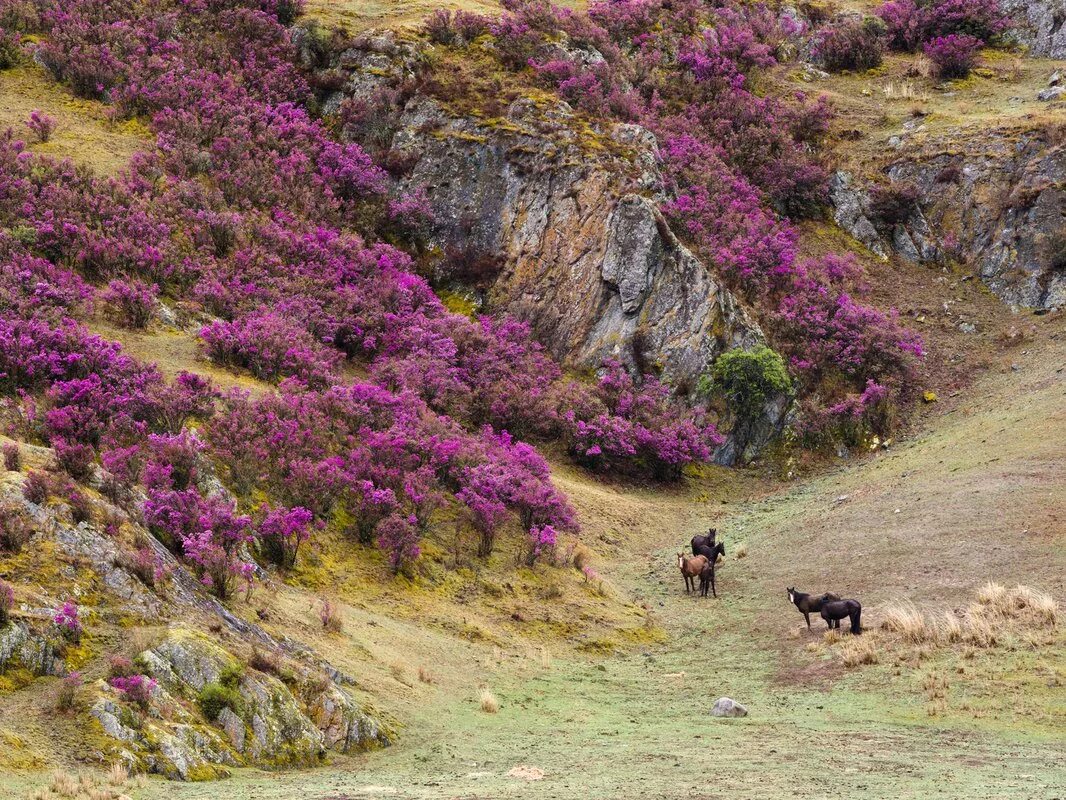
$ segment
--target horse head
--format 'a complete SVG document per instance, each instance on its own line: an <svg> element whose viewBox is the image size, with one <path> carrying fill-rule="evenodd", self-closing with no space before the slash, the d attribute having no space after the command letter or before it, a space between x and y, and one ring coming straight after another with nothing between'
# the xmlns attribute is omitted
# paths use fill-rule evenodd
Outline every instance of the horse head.
<svg viewBox="0 0 1066 800"><path fill-rule="evenodd" d="M795 603L795 595L796 591L795 587L790 587L786 589L789 599L790 603Z"/></svg>

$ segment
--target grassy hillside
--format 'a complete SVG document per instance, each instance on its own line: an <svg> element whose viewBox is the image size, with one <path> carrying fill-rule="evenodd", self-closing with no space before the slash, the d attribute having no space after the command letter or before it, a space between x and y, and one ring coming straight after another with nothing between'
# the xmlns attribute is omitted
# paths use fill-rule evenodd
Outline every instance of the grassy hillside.
<svg viewBox="0 0 1066 800"><path fill-rule="evenodd" d="M577 556L570 565L522 564L521 540L503 537L489 560L473 558L472 532L443 511L425 538L417 568L393 579L381 552L342 535L334 523L316 535L290 573L272 572L251 594L227 602L233 613L284 642L305 644L356 679L356 689L399 733L397 746L361 755L332 755L324 768L283 772L237 768L223 783L183 784L117 775L105 794L104 746L84 711L57 713L60 679L0 680L0 797L110 797L120 793L136 800L423 798L742 798L821 797L921 798L1056 797L1066 795L1066 609L1066 329L1061 312L1039 317L1010 310L958 268L920 266L860 253L878 304L895 306L930 346L918 389L934 393L896 438L833 465L773 461L748 471L701 466L674 486L594 477L549 448L553 483L571 498L583 530L559 548ZM834 131L862 130L859 138L838 137L835 160L858 173L876 176L886 160L885 141L921 112L927 132L966 148L988 124L1022 129L1056 123L1055 112L1032 99L1055 63L987 54L986 71L942 91L908 74L910 57L889 57L881 70L809 81L799 74L779 74L790 87L828 91L840 111ZM93 613L91 633L73 655L88 684L105 676L110 654L135 655L178 628L204 629L244 659L251 656L250 644L207 614L168 621L130 615L109 606L108 587L80 560L58 558L49 548L0 559L0 578L18 579L20 614L48 622L48 599L73 590ZM101 103L77 100L34 66L0 72L0 126L19 126L34 108L60 119L55 139L32 147L112 175L148 140L141 122L111 123ZM155 322L143 332L119 328L96 313L85 324L171 377L187 369L260 396L272 385L205 361L193 333ZM497 11L491 1L310 0L309 14L353 30L414 25L435 7ZM784 593L790 585L812 592L831 590L863 601L864 637L826 635L819 619L809 632ZM717 600L685 595L673 556L710 525L717 526L728 551L718 573ZM802 229L806 254L844 251L855 244L823 220ZM710 718L709 707L722 694L747 705L749 717L726 721ZM319 616L323 598L337 604L340 629L325 630ZM49 451L26 447L22 471L46 465ZM959 331L961 313L978 324L976 334ZM67 775L84 775L83 791L65 786ZM922 616L898 622L914 605ZM348 364L346 378L364 377Z"/></svg>
<svg viewBox="0 0 1066 800"><path fill-rule="evenodd" d="M399 607L384 597L351 601L344 636L317 643L341 664L358 664L381 705L407 720L402 747L337 762L334 769L279 775L244 771L220 786L152 785L132 791L133 797L241 798L402 796L653 797L778 797L797 792L842 796L920 798L941 790L953 797L1054 796L1063 790L1061 720L1066 708L1063 628L1006 621L997 647L907 641L878 627L901 601L914 601L928 616L966 607L988 580L1039 587L1061 600L1066 594L1062 507L1066 507L1066 468L1057 443L1066 432L1066 338L1050 324L1024 355L1009 353L967 398L940 408L921 435L829 475L764 496L755 478L718 470L674 493L595 483L574 470L558 469L556 478L578 505L608 596L646 607L662 639L608 653L549 635L474 643L417 620L395 618ZM865 626L878 663L855 668L843 666L844 644L825 641L820 620L809 633L783 591L790 584L814 591L829 589L862 599ZM672 555L708 523L717 524L728 545L715 600L685 596ZM296 623L308 596L288 586L272 598L280 631L310 633ZM746 703L751 715L740 721L713 720L707 708L721 694ZM501 702L498 714L481 712L478 693L486 685ZM441 598L432 607L445 617L465 606ZM583 614L608 614L613 602L587 606ZM417 587L404 592L428 614ZM580 585L564 589L568 597L588 590ZM532 619L515 630L539 628ZM743 541L747 557L733 555ZM418 666L433 683L418 680Z"/></svg>

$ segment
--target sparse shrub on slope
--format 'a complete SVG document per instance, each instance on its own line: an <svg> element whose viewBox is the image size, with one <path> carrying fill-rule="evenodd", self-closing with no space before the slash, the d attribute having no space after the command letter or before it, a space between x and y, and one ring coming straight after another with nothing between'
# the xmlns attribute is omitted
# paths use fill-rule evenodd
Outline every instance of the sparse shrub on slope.
<svg viewBox="0 0 1066 800"><path fill-rule="evenodd" d="M14 597L14 591L11 585L0 579L0 627L4 627L10 618L10 614L14 607L15 602Z"/></svg>
<svg viewBox="0 0 1066 800"><path fill-rule="evenodd" d="M935 65L937 76L943 79L965 78L975 66L978 53L983 45L980 39L964 34L952 34L934 38L925 44L923 49L925 54Z"/></svg>
<svg viewBox="0 0 1066 800"><path fill-rule="evenodd" d="M791 391L792 382L783 359L769 347L759 346L751 350L735 349L722 354L714 363L709 373L701 379L700 389L703 394L721 396L740 422L748 422L758 417L769 400Z"/></svg>
<svg viewBox="0 0 1066 800"><path fill-rule="evenodd" d="M818 32L815 42L815 55L829 71L837 72L847 70L860 71L875 68L881 65L883 58L886 27L880 19L875 17L869 17L862 20L849 20L831 25Z"/></svg>

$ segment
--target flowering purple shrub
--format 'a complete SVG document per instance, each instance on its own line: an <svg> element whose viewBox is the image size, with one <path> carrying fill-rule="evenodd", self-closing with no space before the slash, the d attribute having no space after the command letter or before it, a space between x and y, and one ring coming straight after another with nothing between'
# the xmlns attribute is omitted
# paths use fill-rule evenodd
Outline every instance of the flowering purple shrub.
<svg viewBox="0 0 1066 800"><path fill-rule="evenodd" d="M310 538L310 527L314 517L311 511L302 507L273 509L268 503L260 507L262 518L258 525L258 534L260 546L269 558L283 568L291 568L295 564L299 546Z"/></svg>
<svg viewBox="0 0 1066 800"><path fill-rule="evenodd" d="M154 312L158 293L158 286L154 284L148 285L138 280L128 281L114 280L109 283L107 290L101 294L103 299L113 310L116 322L121 326L134 329L142 329L146 327Z"/></svg>
<svg viewBox="0 0 1066 800"><path fill-rule="evenodd" d="M0 505L0 550L12 552L18 552L28 541L33 531L27 523L23 512L18 506L11 504Z"/></svg>
<svg viewBox="0 0 1066 800"><path fill-rule="evenodd" d="M1014 21L1003 11L998 0L889 0L878 9L877 13L885 23L891 46L899 50L914 51L933 39L955 35L971 36L988 45L1010 28Z"/></svg>
<svg viewBox="0 0 1066 800"><path fill-rule="evenodd" d="M249 316L233 322L216 321L201 328L200 335L204 342L208 356L217 363L229 366L244 367L261 379L275 381L287 377L297 377L312 386L322 387L332 383L338 356L313 338L311 334L289 318L267 313L262 316Z"/></svg>
<svg viewBox="0 0 1066 800"><path fill-rule="evenodd" d="M27 501L40 505L47 501L51 488L47 477L42 473L32 469L27 475L26 479L23 486L23 495Z"/></svg>
<svg viewBox="0 0 1066 800"><path fill-rule="evenodd" d="M594 467L622 468L627 463L640 464L660 478L675 478L686 463L709 459L714 446L722 442L713 425L670 404L668 389L653 378L647 378L642 386L635 385L631 377L618 362L607 362L603 375L592 392L581 393L579 387L572 387L578 399L562 413L564 436L571 453L580 461Z"/></svg>
<svg viewBox="0 0 1066 800"><path fill-rule="evenodd" d="M83 628L79 615L79 608L73 600L68 600L53 614L53 623L65 637L76 643L80 642Z"/></svg>
<svg viewBox="0 0 1066 800"><path fill-rule="evenodd" d="M141 546L131 553L122 555L120 565L135 575L149 588L160 588L166 585L171 577L171 570L149 546Z"/></svg>
<svg viewBox="0 0 1066 800"><path fill-rule="evenodd" d="M34 134L38 141L43 143L49 141L58 126L58 121L53 117L39 110L33 110L26 122L26 127Z"/></svg>
<svg viewBox="0 0 1066 800"><path fill-rule="evenodd" d="M119 693L122 700L135 704L143 711L147 710L151 702L152 693L157 685L157 680L141 674L113 676L107 680L108 684Z"/></svg>
<svg viewBox="0 0 1066 800"><path fill-rule="evenodd" d="M925 44L923 50L935 66L938 77L945 79L965 78L976 64L977 56L982 44L981 39L965 34L952 34L935 38Z"/></svg>
<svg viewBox="0 0 1066 800"><path fill-rule="evenodd" d="M2 451L4 468L9 471L19 471L21 467L21 458L19 445L14 442L8 442L3 445Z"/></svg>
<svg viewBox="0 0 1066 800"><path fill-rule="evenodd" d="M830 71L837 72L847 70L861 71L879 67L883 61L885 25L879 18L867 18L863 20L849 20L831 25L818 32L814 46L814 54L825 66Z"/></svg>
<svg viewBox="0 0 1066 800"><path fill-rule="evenodd" d="M425 24L425 31L431 40L440 44L470 43L480 36L488 32L492 23L490 19L481 15L460 10L454 12L444 9L437 9L427 20Z"/></svg>

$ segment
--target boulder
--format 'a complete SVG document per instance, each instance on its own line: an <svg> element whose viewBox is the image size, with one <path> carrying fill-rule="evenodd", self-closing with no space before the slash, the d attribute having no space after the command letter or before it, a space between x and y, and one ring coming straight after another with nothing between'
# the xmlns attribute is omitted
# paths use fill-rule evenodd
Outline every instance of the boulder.
<svg viewBox="0 0 1066 800"><path fill-rule="evenodd" d="M715 701L710 712L712 716L725 718L738 717L745 717L748 713L746 707L732 699L727 697L722 697Z"/></svg>

